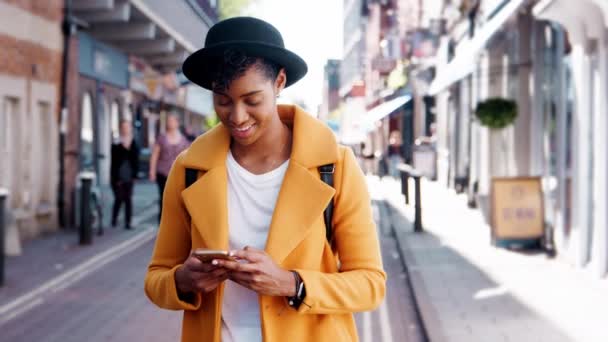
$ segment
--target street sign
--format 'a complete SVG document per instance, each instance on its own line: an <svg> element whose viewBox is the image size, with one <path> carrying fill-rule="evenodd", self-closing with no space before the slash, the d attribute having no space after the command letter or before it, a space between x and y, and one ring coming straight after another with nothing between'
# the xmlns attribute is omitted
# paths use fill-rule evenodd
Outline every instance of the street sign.
<svg viewBox="0 0 608 342"><path fill-rule="evenodd" d="M491 202L492 234L493 239L526 240L543 238L544 232L544 211L542 190L540 177L518 177L514 178L492 178Z"/></svg>
<svg viewBox="0 0 608 342"><path fill-rule="evenodd" d="M435 149L429 144L420 144L413 147L412 155L413 161L413 165L415 169L422 173L422 175L431 180L436 180L436 164L437 158Z"/></svg>

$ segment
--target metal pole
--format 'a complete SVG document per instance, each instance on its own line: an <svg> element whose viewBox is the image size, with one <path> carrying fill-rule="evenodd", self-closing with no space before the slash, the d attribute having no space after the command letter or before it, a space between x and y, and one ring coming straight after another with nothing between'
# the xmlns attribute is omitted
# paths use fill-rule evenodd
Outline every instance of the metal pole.
<svg viewBox="0 0 608 342"><path fill-rule="evenodd" d="M66 200L65 187L65 150L67 129L68 113L68 74L71 36L76 32L76 25L73 21L71 9L72 9L72 0L66 0L64 6L64 19L62 25L62 30L64 39L63 46L61 85L60 103L59 136L59 178L57 195L58 215L59 226L63 228L67 226L67 220L65 214L65 204Z"/></svg>
<svg viewBox="0 0 608 342"><path fill-rule="evenodd" d="M79 243L82 245L87 245L92 244L92 234L90 206L91 188L94 175L92 172L82 172L79 176L81 184L81 195L80 216L79 239Z"/></svg>
<svg viewBox="0 0 608 342"><path fill-rule="evenodd" d="M5 219L6 221L5 212L5 202L8 194L8 190L0 188L0 287L4 286L4 277L5 255Z"/></svg>
<svg viewBox="0 0 608 342"><path fill-rule="evenodd" d="M420 181L421 175L418 174L413 176L415 181L415 218L414 231L417 232L422 232L423 230L422 224L421 203L421 188L420 190L421 185Z"/></svg>
<svg viewBox="0 0 608 342"><path fill-rule="evenodd" d="M402 171L404 172L403 181L404 193L405 199L405 203L408 204L409 204L409 182L410 172L408 171Z"/></svg>
<svg viewBox="0 0 608 342"><path fill-rule="evenodd" d="M404 196L406 193L406 188L405 173L403 170L399 170L400 174L401 184L401 192ZM407 203L407 198L406 200L406 205Z"/></svg>

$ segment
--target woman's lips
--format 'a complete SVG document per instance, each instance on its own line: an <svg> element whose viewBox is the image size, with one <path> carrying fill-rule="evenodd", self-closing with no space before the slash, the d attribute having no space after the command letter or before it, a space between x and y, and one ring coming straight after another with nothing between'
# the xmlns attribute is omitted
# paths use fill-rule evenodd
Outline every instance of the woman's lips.
<svg viewBox="0 0 608 342"><path fill-rule="evenodd" d="M255 125L253 124L247 126L241 127L233 127L232 130L233 136L237 138L243 139L249 137L251 134Z"/></svg>

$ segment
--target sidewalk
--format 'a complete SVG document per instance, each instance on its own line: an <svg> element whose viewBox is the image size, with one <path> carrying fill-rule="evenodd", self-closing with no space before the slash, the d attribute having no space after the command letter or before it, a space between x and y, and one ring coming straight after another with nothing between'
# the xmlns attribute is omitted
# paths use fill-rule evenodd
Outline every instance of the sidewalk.
<svg viewBox="0 0 608 342"><path fill-rule="evenodd" d="M406 206L397 180L369 178L370 187L381 187L401 252L405 259L421 314L431 341L544 341L555 342L560 341L603 342L608 341L606 322L608 315L608 280L598 280L586 272L569 266L561 261L547 258L544 254L515 252L491 247L489 229L480 212L467 208L466 197L433 182L422 180L422 200L424 233L413 233L414 205Z"/></svg>
<svg viewBox="0 0 608 342"><path fill-rule="evenodd" d="M7 257L5 265L5 284L0 289L0 306L33 289L48 280L79 264L95 255L112 247L128 239L151 226L155 226L158 212L157 205L158 194L156 184L145 181L136 183L134 192L133 213L133 230L124 230L122 226L124 211L124 206L119 216L119 225L115 230L110 227L113 194L104 192L104 206L103 210L104 236L99 236L94 228L93 243L87 246L80 246L78 242L78 232L76 228L57 231L26 242L22 248L22 255L14 257Z"/></svg>

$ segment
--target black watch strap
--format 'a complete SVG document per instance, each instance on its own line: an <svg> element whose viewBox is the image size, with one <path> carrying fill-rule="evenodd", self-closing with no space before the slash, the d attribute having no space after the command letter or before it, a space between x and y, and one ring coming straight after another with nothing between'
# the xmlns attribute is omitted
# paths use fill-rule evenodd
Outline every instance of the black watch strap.
<svg viewBox="0 0 608 342"><path fill-rule="evenodd" d="M298 309L299 307L302 303L306 295L306 291L303 280L302 279L299 274L295 271L291 271L294 276L295 280L295 289L296 293L295 295L291 297L287 297L288 303L292 308Z"/></svg>

